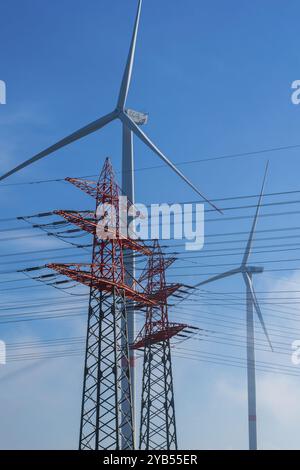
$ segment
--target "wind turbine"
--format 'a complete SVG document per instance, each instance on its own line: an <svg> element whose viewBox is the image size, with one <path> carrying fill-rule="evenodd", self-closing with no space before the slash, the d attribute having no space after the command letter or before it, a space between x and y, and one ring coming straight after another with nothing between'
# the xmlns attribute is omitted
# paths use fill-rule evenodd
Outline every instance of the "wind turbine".
<svg viewBox="0 0 300 470"><path fill-rule="evenodd" d="M73 142L78 140L104 127L111 122L117 119L121 121L123 128L123 142L125 149L123 147L123 160L126 160L126 165L124 164L123 170L129 170L127 176L123 182L126 187L132 186L133 175L132 159L129 161L132 156L132 139L128 137L133 133L159 157L163 161L184 181L204 200L220 213L221 211L214 204L201 193L198 189L160 150L138 126L147 123L147 116L135 111L126 108L127 98L131 81L136 44L142 4L142 0L139 0L138 8L130 47L127 61L122 80L116 107L113 111L81 128L30 158L17 166L0 177L0 181L62 148Z"/></svg>
<svg viewBox="0 0 300 470"><path fill-rule="evenodd" d="M253 311L255 310L272 351L273 351L272 345L264 322L262 314L254 289L252 279L253 274L262 273L264 268L247 264L250 256L256 227L263 195L268 167L267 163L264 175L262 187L257 206L255 215L243 258L240 267L212 277L195 285L194 287L199 287L212 282L241 273L246 286L246 309L247 331L247 371L248 393L248 416L249 438L249 450L257 450L257 434L256 411L256 392L255 369L254 327Z"/></svg>

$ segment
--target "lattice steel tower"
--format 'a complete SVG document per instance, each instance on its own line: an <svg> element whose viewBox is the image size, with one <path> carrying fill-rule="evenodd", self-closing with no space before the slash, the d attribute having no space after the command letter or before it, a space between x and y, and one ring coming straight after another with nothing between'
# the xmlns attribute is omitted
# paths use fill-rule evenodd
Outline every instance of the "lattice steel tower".
<svg viewBox="0 0 300 470"><path fill-rule="evenodd" d="M91 213L72 211L57 211L56 213L93 235L93 252L91 264L51 264L47 267L90 287L88 319L80 432L79 448L95 450L102 449L134 449L134 428L132 412L132 394L130 378L126 299L140 302L144 304L154 303L147 296L126 284L123 251L132 249L148 255L151 251L147 248L121 235L119 213L120 190L116 183L110 161L106 159L98 183L77 179L67 178L67 180L96 199L96 211ZM107 235L116 235L105 240L98 238L99 222L96 212L100 204L106 209L102 212L103 228ZM109 207L113 207L115 211L109 212ZM124 407L124 401L129 405Z"/></svg>
<svg viewBox="0 0 300 470"><path fill-rule="evenodd" d="M165 259L157 241L154 244L153 254L149 257L148 266L138 281L147 281L146 290L151 298L155 301L155 305L146 307L146 322L134 344L134 349L144 349L141 409L140 434L139 448L149 450L160 449L164 450L177 449L177 438L175 414L173 381L171 355L170 338L180 333L187 325L168 322L168 297L178 291L182 286L181 284L166 284L165 271L173 262L174 258Z"/></svg>

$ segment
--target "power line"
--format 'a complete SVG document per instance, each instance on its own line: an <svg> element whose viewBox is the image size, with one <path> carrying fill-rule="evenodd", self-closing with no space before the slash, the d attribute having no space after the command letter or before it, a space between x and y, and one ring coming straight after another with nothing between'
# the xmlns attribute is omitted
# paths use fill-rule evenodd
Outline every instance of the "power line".
<svg viewBox="0 0 300 470"><path fill-rule="evenodd" d="M205 223L214 222L224 222L236 220L240 220L253 219L253 213L248 215L242 215L229 217L215 218L210 218L205 220ZM13 227L2 229L0 229L0 233L16 231L24 231L36 228L44 229L50 225L53 229L53 224L34 224L29 227ZM293 215L297 215L300 213L300 209L295 211L272 212L260 214L260 218ZM300 200L298 201L290 201L265 204L262 204L262 207L267 207L271 206L280 205L299 204ZM181 225L182 221L175 222L174 220L170 218L169 221L170 226ZM222 209L222 211L238 209L242 209L246 207L240 205L239 207L233 208ZM70 225L70 222L60 221L59 224L61 226L66 226ZM72 233L81 232L81 228L72 229ZM161 221L158 223L150 225L153 226L164 226ZM26 217L18 217L18 219L26 220ZM174 215L179 214L181 217L181 212L175 212ZM52 235L56 235L56 233L47 232ZM252 206L248 206L245 208L254 207L254 205ZM186 213L194 213L191 211ZM68 234L68 231L64 232Z"/></svg>
<svg viewBox="0 0 300 470"><path fill-rule="evenodd" d="M52 211L46 211L33 214L22 215L6 218L0 218L0 222L17 221L21 220L26 221L27 219L48 217L57 215ZM253 195L242 195L220 198L212 200L215 202L223 202L233 200L240 200L256 198L260 195L255 194ZM300 194L300 190L294 190L290 191L286 191L265 193L264 197L286 196L289 195ZM261 206L266 207L270 206L294 204L300 203L300 200L294 200L292 201L286 201L268 202L270 203L263 202ZM229 207L222 208L223 211L254 208L257 206L254 204L250 205L244 205ZM177 201L169 202L170 205L175 204L191 204L202 203L202 200L198 200L194 201ZM84 212L89 213L94 211L91 210L82 210L78 212ZM62 224L67 224L68 223L62 220L59 222ZM152 206L148 204L144 205L148 208ZM211 211L211 209L206 209L206 211ZM0 187L4 187L1 184Z"/></svg>
<svg viewBox="0 0 300 470"><path fill-rule="evenodd" d="M196 357L191 355L183 354L179 354L175 352L174 356L178 358L186 359L204 363L209 364L219 365L222 366L227 366L242 369L247 369L247 367L248 366L239 364L233 361L223 360L211 360L203 358L203 359L196 356ZM271 373L279 373L282 375L297 377L300 377L300 375L296 373L284 372L280 370L277 371L277 372L272 369L265 367L261 367L257 366L256 371Z"/></svg>
<svg viewBox="0 0 300 470"><path fill-rule="evenodd" d="M274 152L279 152L289 150L294 150L300 148L300 144L296 144L294 145L271 147L253 151L226 154L203 158L199 159L189 160L184 160L179 162L175 162L176 166L180 166L191 165L199 163L215 161L227 159L256 156L267 154ZM65 181L65 178L51 178L53 179L48 179L31 181L14 183L9 183L1 184L0 187L4 187L26 185L40 184L44 183L63 182ZM156 165L152 166L137 168L134 170L135 172L148 171L156 169L165 168L165 165ZM78 176L75 178L91 178L99 176L91 173L90 175ZM119 170L115 173L121 173Z"/></svg>
<svg viewBox="0 0 300 470"><path fill-rule="evenodd" d="M186 348L179 347L175 345L173 348L175 352L174 356L176 357L203 362L210 364L225 365L246 369L245 361L239 357L228 355L218 355L218 354L205 351L190 350ZM72 346L71 348L63 351L50 351L26 353L10 355L9 361L13 362L18 361L39 360L71 357L77 355L83 355L84 350L83 347L73 347L76 343L75 341L74 344L68 343ZM288 375L298 377L300 376L296 371L294 373L292 367L280 364L267 362L268 361L257 361L257 370L264 372L268 372L279 373L283 375Z"/></svg>

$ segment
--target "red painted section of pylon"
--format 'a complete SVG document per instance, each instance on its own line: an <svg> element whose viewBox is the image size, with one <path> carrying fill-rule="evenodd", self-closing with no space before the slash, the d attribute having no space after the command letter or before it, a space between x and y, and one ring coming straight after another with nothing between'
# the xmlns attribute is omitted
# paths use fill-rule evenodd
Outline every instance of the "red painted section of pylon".
<svg viewBox="0 0 300 470"><path fill-rule="evenodd" d="M96 211L92 212L65 211L61 210L54 212L69 222L94 235L93 256L92 264L72 263L70 264L51 263L46 266L80 283L103 291L114 293L115 289L124 293L127 299L137 302L141 306L153 306L157 303L157 299L144 290L138 280L133 279L130 286L126 281L126 276L124 264L124 249L139 252L150 257L152 250L143 243L122 235L120 215L120 202L121 190L117 184L110 160L106 159L98 182L75 178L66 178L66 180L96 199L96 210L100 205L110 204L114 209L116 216L114 228L115 237L109 237L104 240L97 238L97 224Z"/></svg>
<svg viewBox="0 0 300 470"><path fill-rule="evenodd" d="M98 181L92 181L75 178L66 178L66 180L97 200L95 212L62 210L55 211L55 213L71 223L94 236L93 257L91 264L79 263L71 263L67 264L53 263L46 265L51 269L84 285L103 291L111 293L120 292L128 299L135 302L135 309L146 309L146 317L145 324L134 343L130 346L131 350L138 349L168 340L182 332L189 325L169 322L168 313L168 300L170 296L178 295L178 291L183 287L181 283L166 284L166 270L177 258L164 256L157 240L152 247L146 246L143 242L135 240L123 235L121 228L120 209L120 199L121 191L115 180L113 169L109 159L106 160ZM131 251L136 251L148 257L148 264L138 279L133 279L129 286L124 265L124 249ZM97 238L97 209L100 204L110 204L114 209L116 216L113 227L105 227L107 235L113 235L104 240ZM129 357L130 367L136 366L133 354ZM122 363L124 367L129 364ZM124 358L123 362L129 360Z"/></svg>
<svg viewBox="0 0 300 470"><path fill-rule="evenodd" d="M174 262L175 258L167 258L163 255L157 239L154 244L152 255L149 257L148 266L139 278L139 282L147 280L146 292L155 305L148 305L146 311L146 319L145 324L135 341L131 346L131 349L142 349L148 346L168 340L175 336L188 327L186 324L174 323L169 322L168 313L168 298L173 295L182 287L182 284L166 284L166 269Z"/></svg>
<svg viewBox="0 0 300 470"><path fill-rule="evenodd" d="M168 323L168 325L166 326L156 324L155 327L158 329L147 335L145 335L139 340L134 343L131 347L133 349L141 349L148 345L158 343L170 339L175 336L183 330L188 327L188 325L175 323Z"/></svg>
<svg viewBox="0 0 300 470"><path fill-rule="evenodd" d="M114 289L116 288L124 292L127 298L134 301L142 303L144 305L155 305L155 301L146 294L135 290L123 282L115 278L110 279L109 277L100 277L97 273L99 266L95 264L57 264L53 263L47 265L47 267L60 273L72 279L77 282L87 286L97 288L104 291L113 293ZM79 269L83 266L89 268L86 271ZM114 274L113 269L111 274Z"/></svg>
<svg viewBox="0 0 300 470"><path fill-rule="evenodd" d="M80 212L59 210L53 212L62 217L69 222L94 235L97 233L97 227L99 222L94 212L88 213L84 213L84 217ZM123 248L130 249L142 253L146 255L151 255L151 249L142 243L135 240L129 238L125 236L117 230L113 230L107 227L105 232L108 238L113 238L114 237L121 243Z"/></svg>
<svg viewBox="0 0 300 470"><path fill-rule="evenodd" d="M131 356L130 357L130 366L131 368L136 366L136 361L135 357Z"/></svg>

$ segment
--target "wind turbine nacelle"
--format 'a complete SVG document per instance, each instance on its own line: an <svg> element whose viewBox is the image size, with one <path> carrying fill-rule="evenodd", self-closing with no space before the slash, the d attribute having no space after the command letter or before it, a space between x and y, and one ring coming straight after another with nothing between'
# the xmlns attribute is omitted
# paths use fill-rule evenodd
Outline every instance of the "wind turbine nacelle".
<svg viewBox="0 0 300 470"><path fill-rule="evenodd" d="M143 113L130 109L126 109L126 113L135 123L136 124L140 126L147 124L148 120L148 114Z"/></svg>
<svg viewBox="0 0 300 470"><path fill-rule="evenodd" d="M247 266L246 271L249 273L253 274L257 273L261 273L265 270L264 269L263 267L251 266Z"/></svg>

